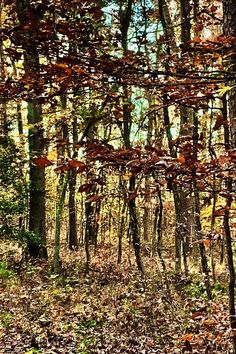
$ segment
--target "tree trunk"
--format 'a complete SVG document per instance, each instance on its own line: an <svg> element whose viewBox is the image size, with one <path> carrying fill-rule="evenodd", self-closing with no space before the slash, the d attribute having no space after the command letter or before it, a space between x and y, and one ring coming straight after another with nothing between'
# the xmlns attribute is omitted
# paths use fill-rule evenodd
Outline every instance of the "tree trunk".
<svg viewBox="0 0 236 354"><path fill-rule="evenodd" d="M233 353L236 353L236 323L235 300L235 272L233 255L230 222L230 209L232 200L230 195L233 189L235 191L235 182L229 177L226 181L226 186L229 194L226 205L224 219L224 226L226 241L227 258L229 274L229 311L231 327L233 331ZM235 0L223 0L223 11L224 23L223 27L224 35L232 37L235 39L225 54L224 62L227 70L231 72L236 72L236 9L236 4ZM229 91L228 98L228 116L230 124L230 136L228 136L228 132L225 128L225 144L226 148L236 149L236 89L234 88Z"/></svg>
<svg viewBox="0 0 236 354"><path fill-rule="evenodd" d="M46 229L45 220L46 216L45 197L45 169L36 167L30 161L30 177L29 200L29 231L31 231L35 234L36 238L29 239L28 247L30 256L35 257L41 256L46 257L47 256L46 247ZM30 158L42 155L44 151L43 140L43 130L41 125L42 121L41 109L41 105L34 101L28 102L28 123L30 127L28 132L29 152Z"/></svg>
<svg viewBox="0 0 236 354"><path fill-rule="evenodd" d="M131 195L134 193L136 180L134 175L132 175L129 180L129 187L128 206L130 221L130 233L132 237L132 241L136 259L137 266L140 272L144 273L141 257L140 232L138 224L138 219L137 215L135 198ZM120 9L119 13L120 23L120 27L122 40L122 44L123 54L127 56L128 46L128 32L130 25L132 14L132 10L133 0L128 0L124 10L121 1L120 4ZM123 90L124 94L123 105L123 136L124 144L126 149L131 149L130 134L132 122L131 110L130 99L130 93L127 85L124 85Z"/></svg>
<svg viewBox="0 0 236 354"><path fill-rule="evenodd" d="M72 169L69 173L69 249L72 250L77 250L78 246L77 229L77 221L76 202L75 193L77 174L75 169ZM78 139L77 130L77 120L76 116L75 116L72 123L73 144L77 143ZM74 150L73 154L73 158L77 158L77 154Z"/></svg>
<svg viewBox="0 0 236 354"><path fill-rule="evenodd" d="M4 136L7 136L8 134L8 126L7 115L6 102L5 98L0 95L0 134ZM0 72L1 80L4 81L5 81L6 77L5 72L5 68L3 50L3 39L0 39ZM0 27L2 27L2 17L3 1L1 0L0 3Z"/></svg>
<svg viewBox="0 0 236 354"><path fill-rule="evenodd" d="M65 174L61 173L59 181L58 194L58 199L56 205L56 209L55 236L54 247L53 270L56 274L60 274L61 269L60 252L60 248L61 230L63 211L66 194L66 192L68 181L68 175L64 176L64 175Z"/></svg>
<svg viewBox="0 0 236 354"><path fill-rule="evenodd" d="M46 244L46 231L45 220L46 216L45 197L45 169L36 167L30 161L30 166L29 209L29 229L33 234L35 236L29 238L28 247L30 256L35 257L47 257ZM43 6L39 12L34 12L34 16L32 16L30 29L23 32L24 42L21 44L24 51L24 67L26 75L30 78L37 78L39 71L39 57L37 49L37 43L36 36L38 32L38 26L43 14ZM28 113L27 115L29 128L28 134L29 152L30 160L34 157L43 155L44 151L43 128L42 106L36 99L29 99L27 103ZM33 9L31 9L30 1L26 0L16 0L16 8L19 21L22 25L29 22L29 15L32 14Z"/></svg>
<svg viewBox="0 0 236 354"><path fill-rule="evenodd" d="M224 60L224 64L227 70L231 72L236 72L236 43L235 45L236 40L236 4L235 0L223 0L223 12L224 20L223 31L225 36L235 37L233 44L228 48L225 54ZM228 100L228 117L230 121L231 132L230 136L231 148L236 149L236 88L234 88L229 91Z"/></svg>

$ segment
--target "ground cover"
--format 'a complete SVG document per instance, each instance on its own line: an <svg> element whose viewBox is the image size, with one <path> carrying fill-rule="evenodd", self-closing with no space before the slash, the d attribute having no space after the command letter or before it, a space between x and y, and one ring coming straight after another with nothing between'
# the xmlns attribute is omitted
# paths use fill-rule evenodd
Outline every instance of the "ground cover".
<svg viewBox="0 0 236 354"><path fill-rule="evenodd" d="M178 277L171 271L162 275L158 261L146 256L144 261L146 273L143 277L135 270L134 261L128 251L124 256L124 260L121 266L116 266L116 253L111 245L100 246L93 258L90 272L85 275L82 249L78 252L63 252L63 270L60 276L54 275L50 269L50 262L21 261L16 252L10 256L3 255L0 270L0 353L17 353L21 354L46 353L50 354L57 353L85 354L94 353L106 354L125 353L141 354L150 353L230 353L230 334L227 310L227 296L224 280L217 282L213 288L214 297L212 301L207 300L201 274L194 274L190 278Z"/></svg>

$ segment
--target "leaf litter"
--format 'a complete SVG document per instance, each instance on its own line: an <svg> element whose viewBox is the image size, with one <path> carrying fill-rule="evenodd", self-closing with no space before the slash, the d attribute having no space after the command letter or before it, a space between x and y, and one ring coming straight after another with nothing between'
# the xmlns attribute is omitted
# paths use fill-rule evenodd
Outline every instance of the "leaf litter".
<svg viewBox="0 0 236 354"><path fill-rule="evenodd" d="M91 353L110 354L122 353L126 354L205 353L230 353L231 343L230 339L231 335L227 310L227 294L220 291L210 303L204 295L193 297L197 295L187 291L189 280L176 278L173 274L168 274L169 290L167 288L164 277L160 271L156 260L146 257L144 259L146 273L143 277L135 270L134 261L129 254L124 254L124 260L121 266L116 266L116 253L111 251L111 246L99 246L99 252L94 255L89 273L84 271L82 250L78 252L63 252L63 269L60 277L50 273L50 266L48 262L27 262L14 272L13 276L1 279L0 292L0 353L5 354L12 353L27 354L40 353L87 354Z"/></svg>

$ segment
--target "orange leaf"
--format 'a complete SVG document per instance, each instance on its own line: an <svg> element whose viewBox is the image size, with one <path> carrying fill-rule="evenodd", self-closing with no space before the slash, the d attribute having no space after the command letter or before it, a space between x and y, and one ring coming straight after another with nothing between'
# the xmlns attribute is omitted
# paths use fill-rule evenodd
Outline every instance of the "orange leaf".
<svg viewBox="0 0 236 354"><path fill-rule="evenodd" d="M201 41L201 38L199 36L195 36L193 40L193 42L198 43L202 42Z"/></svg>
<svg viewBox="0 0 236 354"><path fill-rule="evenodd" d="M187 161L186 160L184 156L182 155L181 155L176 159L177 161L178 162L179 162L183 164Z"/></svg>
<svg viewBox="0 0 236 354"><path fill-rule="evenodd" d="M187 334L179 338L179 340L185 342L185 341L189 341L190 342L193 338L193 334L191 333L189 334Z"/></svg>
<svg viewBox="0 0 236 354"><path fill-rule="evenodd" d="M102 195L93 195L86 200L86 203L91 202L95 202L100 201L104 198L103 197Z"/></svg>
<svg viewBox="0 0 236 354"><path fill-rule="evenodd" d="M77 160L76 160L73 159L68 161L68 166L71 168L73 168L80 167L78 168L83 167L86 165L82 162Z"/></svg>
<svg viewBox="0 0 236 354"><path fill-rule="evenodd" d="M47 157L43 156L40 156L32 159L33 164L40 168L44 168L49 166L53 164L52 161L50 161Z"/></svg>
<svg viewBox="0 0 236 354"><path fill-rule="evenodd" d="M213 326L217 325L217 321L214 319L205 319L207 320L203 320L202 324L206 326Z"/></svg>
<svg viewBox="0 0 236 354"><path fill-rule="evenodd" d="M203 244L208 247L210 246L210 240L209 239L205 239L201 241L203 242Z"/></svg>

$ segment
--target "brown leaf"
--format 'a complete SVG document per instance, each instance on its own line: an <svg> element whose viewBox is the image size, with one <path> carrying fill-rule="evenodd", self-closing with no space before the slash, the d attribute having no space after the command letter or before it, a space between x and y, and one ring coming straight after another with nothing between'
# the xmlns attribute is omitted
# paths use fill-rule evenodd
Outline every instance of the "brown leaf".
<svg viewBox="0 0 236 354"><path fill-rule="evenodd" d="M62 173L67 171L71 169L70 168L68 165L62 164L64 165L60 165L54 169L55 172Z"/></svg>
<svg viewBox="0 0 236 354"><path fill-rule="evenodd" d="M33 164L40 168L44 168L52 165L53 163L53 162L49 160L46 156L38 156L40 157L33 158L32 161Z"/></svg>
<svg viewBox="0 0 236 354"><path fill-rule="evenodd" d="M78 190L78 192L82 192L80 193L90 191L93 186L93 184L91 183L87 183L80 185L80 186Z"/></svg>
<svg viewBox="0 0 236 354"><path fill-rule="evenodd" d="M215 13L217 10L217 6L213 5L210 7L210 12Z"/></svg>
<svg viewBox="0 0 236 354"><path fill-rule="evenodd" d="M223 207L214 211L213 215L216 217L220 216L224 216L225 215L225 211L227 211L231 208L228 206L224 207Z"/></svg>
<svg viewBox="0 0 236 354"><path fill-rule="evenodd" d="M202 324L206 326L216 326L218 322L214 319L206 319L202 321Z"/></svg>
<svg viewBox="0 0 236 354"><path fill-rule="evenodd" d="M214 126L213 129L214 130L216 130L220 129L221 126L227 124L227 119L224 119L226 118L222 115L218 115Z"/></svg>
<svg viewBox="0 0 236 354"><path fill-rule="evenodd" d="M79 167L77 168L83 167L86 165L82 162L77 160L72 159L68 161L68 165L70 168L74 168Z"/></svg>
<svg viewBox="0 0 236 354"><path fill-rule="evenodd" d="M101 201L103 198L103 196L101 195L93 195L87 199L86 202L86 203L93 202Z"/></svg>
<svg viewBox="0 0 236 354"><path fill-rule="evenodd" d="M184 342L187 341L191 341L193 338L193 334L191 333L184 335L183 336L179 338L179 340Z"/></svg>

